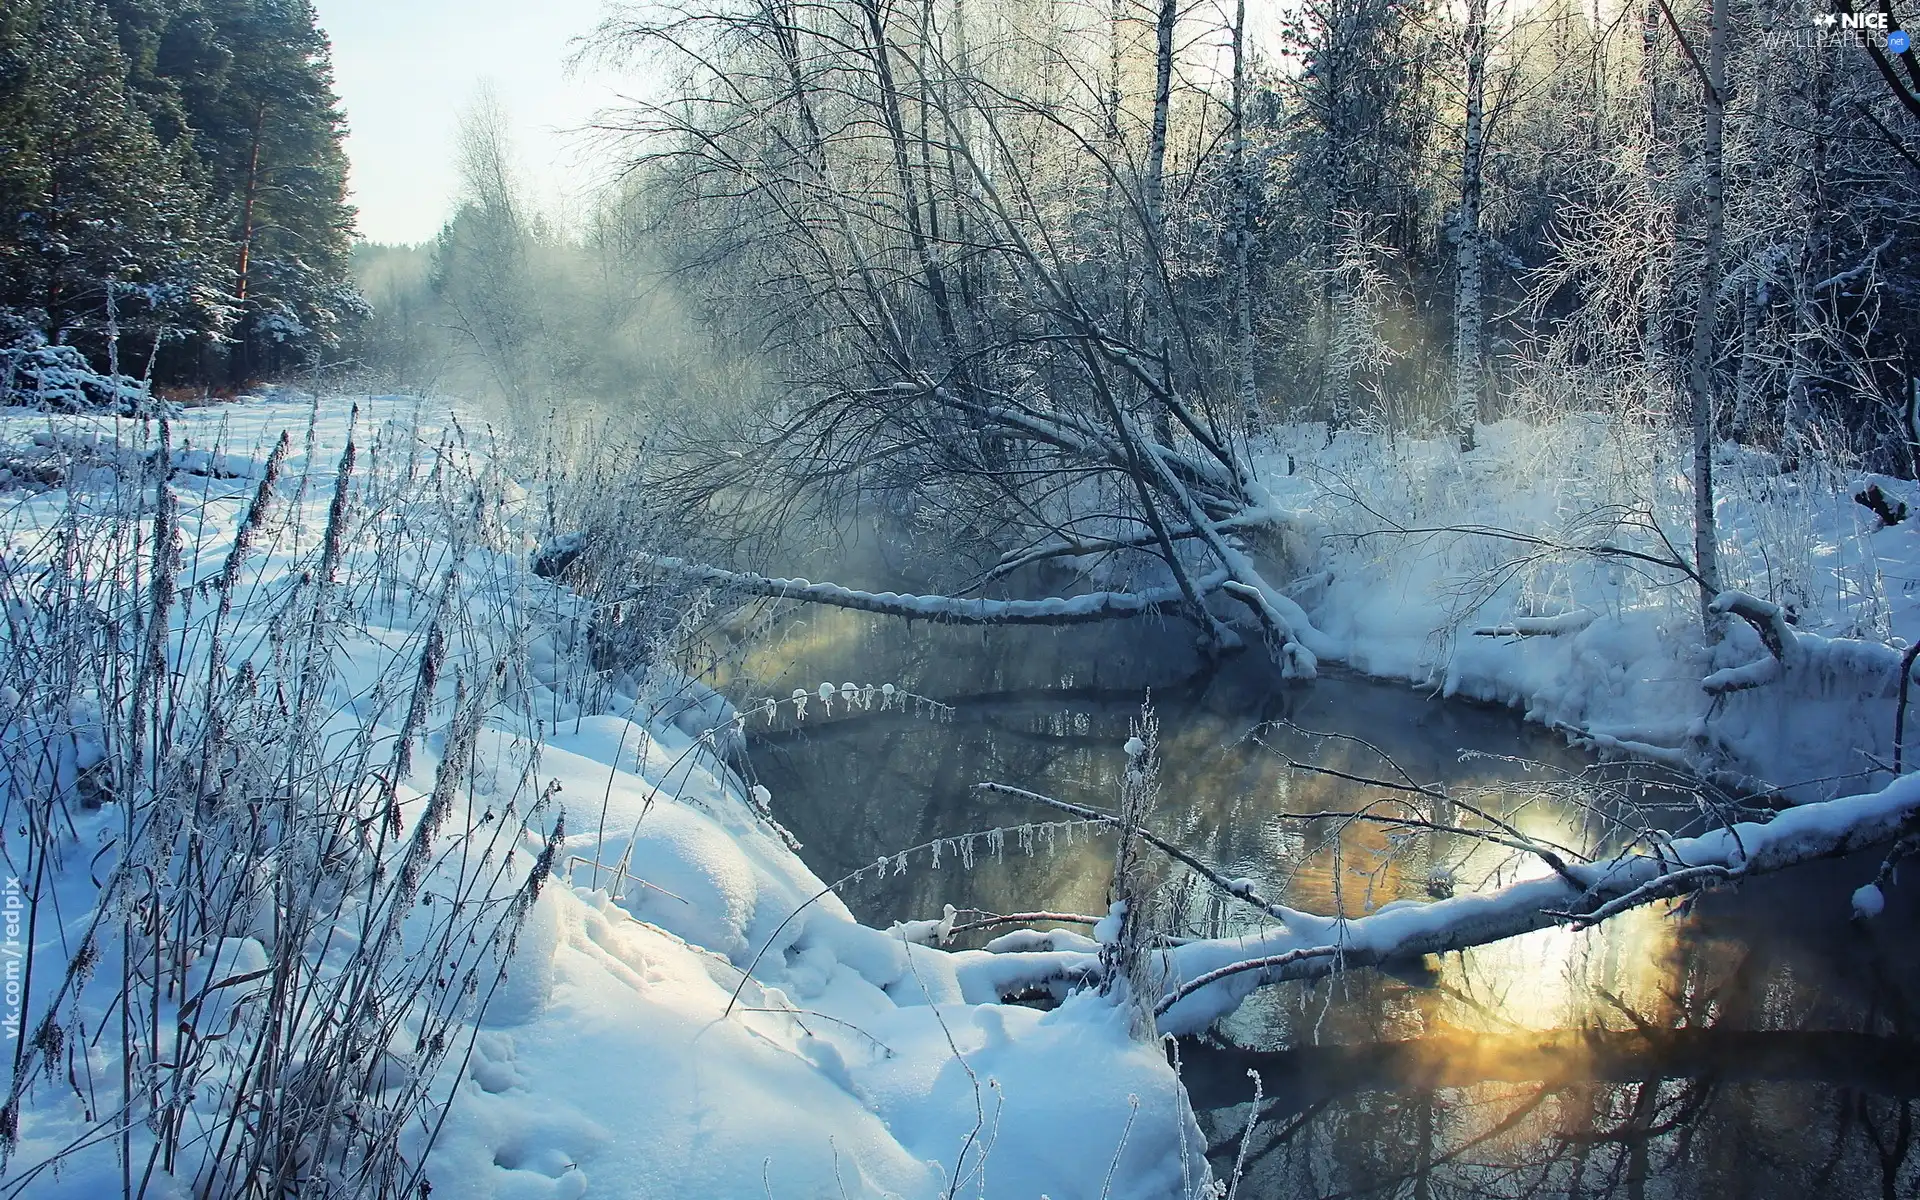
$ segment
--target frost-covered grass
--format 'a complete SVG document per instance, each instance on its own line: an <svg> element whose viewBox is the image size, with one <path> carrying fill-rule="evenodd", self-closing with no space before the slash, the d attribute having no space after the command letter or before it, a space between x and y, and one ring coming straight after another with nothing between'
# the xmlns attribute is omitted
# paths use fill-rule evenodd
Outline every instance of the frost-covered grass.
<svg viewBox="0 0 1920 1200"><path fill-rule="evenodd" d="M1480 428L1478 449L1463 456L1450 438L1419 439L1361 430L1343 431L1330 446L1318 425L1276 429L1257 455L1262 481L1280 505L1302 516L1297 594L1345 663L1365 672L1520 707L1536 720L1684 754L1700 765L1736 766L1781 784L1872 770L1867 754L1890 754L1896 649L1920 632L1913 589L1920 576L1920 535L1911 521L1887 528L1852 496L1871 483L1920 510L1914 484L1854 471L1830 458L1810 457L1789 472L1769 454L1725 443L1716 463L1722 585L1779 604L1799 630L1820 640L1809 666L1764 689L1715 696L1700 685L1713 671L1750 664L1768 653L1752 629L1736 621L1717 645L1701 637L1697 590L1684 572L1662 563L1692 561L1690 449L1674 431L1592 413L1542 421L1509 420ZM1823 794L1857 790L1871 779L1858 774L1814 787Z"/></svg>
<svg viewBox="0 0 1920 1200"><path fill-rule="evenodd" d="M916 927L866 929L796 857L763 789L748 790L724 762L743 719L662 653L703 605L660 589L600 607L531 572L528 552L561 528L615 529L629 549L649 540L606 455L572 486L579 450L505 448L445 410L396 398L311 401L282 396L189 413L171 422L0 412L5 461L26 464L0 483L0 593L7 619L0 675L0 780L21 972L0 1196L237 1195L472 1196L830 1195L1127 1197L1198 1194L1208 1178L1197 1130L1158 1045L1129 1037L1126 1012L1089 993L1049 1013L999 1003L1000 957L915 944ZM815 711L923 702L880 687L835 685L809 695ZM890 859L1036 849L1031 832L929 845Z"/></svg>
<svg viewBox="0 0 1920 1200"><path fill-rule="evenodd" d="M0 592L8 615L0 713L7 867L22 911L19 1037L6 1107L7 1183L39 1193L63 1179L87 1190L227 1195L313 1186L334 1194L406 1194L418 1180L420 1151L472 1041L472 1022L501 988L508 948L551 869L558 809L523 762L530 761L529 645L578 625L578 616L523 588L515 561L489 544L480 514L500 505L504 482L448 433L331 410L267 404L191 423L7 417L8 443L42 462L30 485L6 491ZM517 715L519 759L486 756L487 725ZM484 809L465 801L483 771L493 791Z"/></svg>

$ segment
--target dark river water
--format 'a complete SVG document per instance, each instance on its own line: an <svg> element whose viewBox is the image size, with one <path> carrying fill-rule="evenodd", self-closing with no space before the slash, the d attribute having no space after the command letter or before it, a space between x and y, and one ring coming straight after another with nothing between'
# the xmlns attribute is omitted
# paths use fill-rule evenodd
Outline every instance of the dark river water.
<svg viewBox="0 0 1920 1200"><path fill-rule="evenodd" d="M1646 908L1584 933L1552 929L1392 975L1370 971L1267 989L1209 1039L1181 1042L1182 1070L1223 1179L1245 1155L1237 1196L1920 1196L1913 1107L1920 1094L1920 972L1914 887L1893 888L1886 913L1869 925L1850 922L1848 896L1877 863L1864 857L1808 867L1703 898L1685 911ZM1391 790L1287 766L1287 759L1360 776L1430 783L1536 837L1588 852L1605 848L1624 824L1681 829L1690 817L1663 792L1595 767L1513 713L1336 673L1308 683L1282 683L1256 652L1211 665L1196 658L1183 628L1144 621L1058 629L968 630L813 609L740 641L721 673L732 697L782 696L826 682L888 683L943 702L951 711L810 711L806 721L751 722L750 765L817 874L831 880L906 846L1058 816L971 790L987 780L1113 808L1127 739L1150 694L1163 766L1153 824L1164 837L1304 910L1353 914L1445 884L1467 891L1544 869L1502 849L1441 832L1407 836L1335 815L1366 807L1399 814ZM1113 847L1105 838L1039 840L1030 858L1009 833L1003 861L982 852L970 871L951 858L847 890L843 899L868 923L940 916L943 904L988 912L1102 913ZM1168 885L1163 920L1176 933L1213 933L1240 919L1200 890Z"/></svg>

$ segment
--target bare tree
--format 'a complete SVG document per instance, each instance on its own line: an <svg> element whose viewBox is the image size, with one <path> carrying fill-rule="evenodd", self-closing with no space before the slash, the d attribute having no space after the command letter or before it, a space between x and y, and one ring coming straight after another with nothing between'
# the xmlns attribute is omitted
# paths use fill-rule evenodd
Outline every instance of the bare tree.
<svg viewBox="0 0 1920 1200"><path fill-rule="evenodd" d="M1718 537L1714 503L1713 468L1716 390L1712 371L1725 239L1724 89L1727 34L1726 0L1711 0L1707 60L1702 66L1663 0L1660 5L1699 73L1704 107L1701 196L1704 246L1687 368L1693 442L1694 532L1694 565L1699 583L1702 618L1711 628L1716 618L1712 606L1719 593Z"/></svg>
<svg viewBox="0 0 1920 1200"><path fill-rule="evenodd" d="M1236 381L1181 283L1193 269L1169 236L1171 205L1218 153L1219 137L1177 154L1169 130L1221 118L1222 106L1176 88L1175 6L1154 9L1151 89L1137 123L1100 60L1112 48L1066 28L1026 28L988 49L950 46L950 8L899 11L868 0L827 0L806 6L721 8L605 27L603 45L672 66L679 84L671 100L626 113L618 128L636 137L632 170L652 173L664 198L660 231L684 248L680 266L716 292L751 295L766 342L788 373L783 394L754 431L754 455L686 453L671 464L684 503L707 512L775 469L797 488L839 500L878 496L969 537L986 551L976 587L1056 559L1100 563L1173 587L1208 646L1230 648L1241 638L1208 604L1213 592L1237 601L1289 672L1307 674L1326 646L1298 606L1264 578L1245 541L1278 524L1231 433ZM1110 228L1087 220L1078 196L1111 195Z"/></svg>

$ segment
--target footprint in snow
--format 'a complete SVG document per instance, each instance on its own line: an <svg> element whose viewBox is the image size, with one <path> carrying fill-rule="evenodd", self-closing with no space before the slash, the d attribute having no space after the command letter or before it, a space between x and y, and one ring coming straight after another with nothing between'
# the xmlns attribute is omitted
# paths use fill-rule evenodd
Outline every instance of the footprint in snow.
<svg viewBox="0 0 1920 1200"><path fill-rule="evenodd" d="M470 1076L483 1091L496 1095L507 1091L519 1084L520 1079L514 1064L514 1048L512 1038L503 1034L482 1032L476 1040L474 1054L469 1067Z"/></svg>
<svg viewBox="0 0 1920 1200"><path fill-rule="evenodd" d="M493 1195L500 1200L577 1200L587 1192L587 1176L564 1150L551 1146L529 1148L515 1141L495 1150L494 1165L500 1170Z"/></svg>

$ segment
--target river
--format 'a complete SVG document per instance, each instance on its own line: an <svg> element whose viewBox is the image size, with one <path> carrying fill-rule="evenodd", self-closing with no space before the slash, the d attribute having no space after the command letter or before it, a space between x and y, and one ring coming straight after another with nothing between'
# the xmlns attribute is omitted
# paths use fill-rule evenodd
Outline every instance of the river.
<svg viewBox="0 0 1920 1200"><path fill-rule="evenodd" d="M1583 933L1552 929L1389 974L1365 971L1264 990L1210 1038L1181 1042L1182 1071L1222 1178L1245 1152L1238 1197L1916 1195L1920 1174L1912 1133L1920 1070L1912 889L1896 888L1875 923L1850 922L1847 895L1875 869L1873 857L1820 864L1703 897L1683 911L1645 908ZM1528 857L1447 833L1406 833L1337 816L1367 806L1390 814L1399 793L1293 765L1442 787L1460 801L1502 813L1528 835L1587 850L1618 843L1622 821L1681 830L1691 813L1660 791L1591 764L1512 712L1331 671L1311 683L1282 682L1255 651L1213 665L1198 658L1183 627L1146 620L1066 628L960 629L816 608L740 642L724 670L729 695L781 696L825 682L886 683L941 702L862 712L844 705L748 730L751 767L816 873L828 879L930 839L1007 829L998 858L978 839L971 870L953 856L848 890L843 899L868 923L940 916L943 904L992 912L1102 913L1113 853L1108 838L1034 838L1026 854L1017 827L1059 815L972 791L989 780L1112 808L1130 737L1150 696L1162 764L1153 824L1163 836L1300 909L1351 914L1451 885L1465 891L1545 869ZM1192 887L1172 895L1162 919L1178 934L1231 930L1235 907Z"/></svg>

